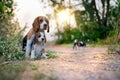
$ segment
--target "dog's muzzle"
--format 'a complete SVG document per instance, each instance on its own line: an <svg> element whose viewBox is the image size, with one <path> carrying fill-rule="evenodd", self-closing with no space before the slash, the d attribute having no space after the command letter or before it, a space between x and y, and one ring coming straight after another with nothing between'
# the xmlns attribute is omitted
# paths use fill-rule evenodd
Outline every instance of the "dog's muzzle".
<svg viewBox="0 0 120 80"><path fill-rule="evenodd" d="M44 29L47 29L47 24L44 24Z"/></svg>

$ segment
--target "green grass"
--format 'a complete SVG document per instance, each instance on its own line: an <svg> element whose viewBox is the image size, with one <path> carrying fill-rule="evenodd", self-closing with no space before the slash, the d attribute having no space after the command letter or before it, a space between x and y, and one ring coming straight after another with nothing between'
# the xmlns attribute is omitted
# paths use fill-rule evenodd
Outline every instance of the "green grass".
<svg viewBox="0 0 120 80"><path fill-rule="evenodd" d="M58 76L56 74L48 73L39 72L36 76L35 74L34 80L60 80Z"/></svg>
<svg viewBox="0 0 120 80"><path fill-rule="evenodd" d="M105 45L101 43L97 43L91 42L92 43L87 43L88 48L89 47L94 47L96 46L100 47L105 46ZM66 44L64 43L65 44L60 44L60 46L65 47L73 47L73 43Z"/></svg>
<svg viewBox="0 0 120 80"><path fill-rule="evenodd" d="M63 47L73 47L73 43L68 43L70 44L65 43L63 44L59 44Z"/></svg>
<svg viewBox="0 0 120 80"><path fill-rule="evenodd" d="M19 62L13 62L8 64L2 65L0 65L0 80L20 80L20 75L23 71L24 72L26 66L26 62L21 62L23 61Z"/></svg>
<svg viewBox="0 0 120 80"><path fill-rule="evenodd" d="M28 64L29 67L33 70L37 70L38 68L36 65L32 64Z"/></svg>
<svg viewBox="0 0 120 80"><path fill-rule="evenodd" d="M58 58L58 55L57 57L56 52L48 50L48 51L45 52L48 54L46 54L48 57L48 59L53 58Z"/></svg>

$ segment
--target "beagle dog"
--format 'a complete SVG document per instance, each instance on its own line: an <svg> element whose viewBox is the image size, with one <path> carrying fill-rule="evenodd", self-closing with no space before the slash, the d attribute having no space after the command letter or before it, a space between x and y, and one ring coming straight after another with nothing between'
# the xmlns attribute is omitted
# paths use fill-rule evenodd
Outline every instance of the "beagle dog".
<svg viewBox="0 0 120 80"><path fill-rule="evenodd" d="M31 50L32 48L31 53L31 59L34 59L39 57L46 58L47 58L46 54L45 53L45 46L44 48L45 44L45 34L42 32L37 32L39 33L35 33L35 36L33 44Z"/></svg>
<svg viewBox="0 0 120 80"><path fill-rule="evenodd" d="M33 22L32 27L23 39L23 47L22 47L24 52L25 50L26 52L25 57L28 58L30 57L31 48L35 37L35 33L42 32L45 34L44 30L45 31L46 29L48 33L49 31L49 22L47 18L43 16L38 16L38 18L37 16ZM45 43L46 41L46 36L45 38Z"/></svg>
<svg viewBox="0 0 120 80"><path fill-rule="evenodd" d="M80 47L86 47L86 43L84 41L80 41L76 39L74 41L73 49L78 49Z"/></svg>

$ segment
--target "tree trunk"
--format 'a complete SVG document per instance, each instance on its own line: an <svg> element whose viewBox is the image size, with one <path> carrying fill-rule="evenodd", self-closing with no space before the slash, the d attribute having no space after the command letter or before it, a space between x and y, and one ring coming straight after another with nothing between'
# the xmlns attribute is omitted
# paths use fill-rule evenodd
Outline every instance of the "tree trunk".
<svg viewBox="0 0 120 80"><path fill-rule="evenodd" d="M95 0L92 0L94 7L96 16L98 21L97 22L100 28L101 26L102 28L100 16L96 6Z"/></svg>
<svg viewBox="0 0 120 80"><path fill-rule="evenodd" d="M106 13L105 19L103 19L104 21L104 26L107 27L108 27L107 23L108 23L109 12L110 6L110 0L107 0L107 5L106 10L107 8Z"/></svg>

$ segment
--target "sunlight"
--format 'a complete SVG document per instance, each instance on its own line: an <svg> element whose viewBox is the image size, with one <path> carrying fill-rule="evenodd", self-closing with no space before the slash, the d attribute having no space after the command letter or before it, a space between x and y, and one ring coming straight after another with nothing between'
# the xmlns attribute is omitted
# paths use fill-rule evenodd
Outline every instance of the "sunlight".
<svg viewBox="0 0 120 80"><path fill-rule="evenodd" d="M68 9L64 9L66 10L63 10L59 12L58 11L57 18L60 24L70 24L70 18L73 16L70 14L70 10Z"/></svg>

